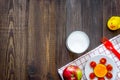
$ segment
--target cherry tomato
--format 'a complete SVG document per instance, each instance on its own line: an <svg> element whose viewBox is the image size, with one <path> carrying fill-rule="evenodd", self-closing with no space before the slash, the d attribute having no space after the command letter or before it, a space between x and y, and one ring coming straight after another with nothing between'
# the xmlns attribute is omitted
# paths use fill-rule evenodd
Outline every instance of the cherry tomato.
<svg viewBox="0 0 120 80"><path fill-rule="evenodd" d="M103 78L98 78L98 80L105 80L104 76Z"/></svg>
<svg viewBox="0 0 120 80"><path fill-rule="evenodd" d="M107 78L110 79L113 77L112 73L108 72L106 75Z"/></svg>
<svg viewBox="0 0 120 80"><path fill-rule="evenodd" d="M106 58L101 58L100 61L101 64L105 64L106 62Z"/></svg>
<svg viewBox="0 0 120 80"><path fill-rule="evenodd" d="M96 62L95 61L91 61L93 62L90 62L90 65L93 69L96 65Z"/></svg>
<svg viewBox="0 0 120 80"><path fill-rule="evenodd" d="M94 79L95 78L95 74L94 73L90 73L89 77L90 79Z"/></svg>
<svg viewBox="0 0 120 80"><path fill-rule="evenodd" d="M111 64L108 64L106 67L108 71L111 71L113 68Z"/></svg>

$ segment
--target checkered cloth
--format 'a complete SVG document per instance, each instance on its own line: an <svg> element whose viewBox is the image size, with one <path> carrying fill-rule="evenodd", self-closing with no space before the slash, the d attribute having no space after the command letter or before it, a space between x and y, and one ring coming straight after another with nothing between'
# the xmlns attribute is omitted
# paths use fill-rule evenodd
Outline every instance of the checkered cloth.
<svg viewBox="0 0 120 80"><path fill-rule="evenodd" d="M103 55L103 54L109 57L116 63L118 70L116 78L116 80L120 80L120 62L116 56L110 51L105 48L103 44L101 44L101 45L94 49L82 56L81 56L73 61L67 64L59 69L58 68L58 73L59 73L62 79L63 80L64 80L62 75L63 71L64 70L66 66L71 65L75 65L79 66L82 70L83 74L82 80L87 80L87 79L84 72L85 65L88 60L93 57L99 55ZM113 44L115 48L119 53L120 51L120 34L116 36L109 40L113 43Z"/></svg>

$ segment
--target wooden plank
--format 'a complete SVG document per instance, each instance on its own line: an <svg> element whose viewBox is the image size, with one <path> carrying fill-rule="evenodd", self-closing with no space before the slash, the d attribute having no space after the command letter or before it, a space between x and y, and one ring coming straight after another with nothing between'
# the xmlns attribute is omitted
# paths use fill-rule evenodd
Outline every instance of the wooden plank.
<svg viewBox="0 0 120 80"><path fill-rule="evenodd" d="M70 56L68 52L67 51L65 43L67 35L66 37L66 0L59 0L57 1L56 2L56 60L57 58L56 62L57 68L60 68L62 64L63 65L70 61L69 55Z"/></svg>
<svg viewBox="0 0 120 80"><path fill-rule="evenodd" d="M55 1L45 0L31 0L30 2L29 9L29 13L28 30L28 60L28 64L30 79L37 80L56 80L58 79L57 75L56 62L56 30L55 11Z"/></svg>
<svg viewBox="0 0 120 80"><path fill-rule="evenodd" d="M24 0L0 0L0 15L1 19L0 24L1 25L0 28L0 50L1 48L0 55L1 55L0 58L0 73L3 73L0 76L0 80L26 80L26 60L27 44L26 38L27 40L26 29L27 31L26 20L26 1Z"/></svg>

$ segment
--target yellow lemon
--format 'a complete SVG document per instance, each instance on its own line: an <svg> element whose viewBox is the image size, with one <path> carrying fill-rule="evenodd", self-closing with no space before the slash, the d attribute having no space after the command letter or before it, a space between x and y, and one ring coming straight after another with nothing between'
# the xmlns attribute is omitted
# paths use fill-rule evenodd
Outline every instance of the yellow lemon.
<svg viewBox="0 0 120 80"><path fill-rule="evenodd" d="M108 21L107 25L110 30L116 30L120 28L120 17L118 16L112 16Z"/></svg>

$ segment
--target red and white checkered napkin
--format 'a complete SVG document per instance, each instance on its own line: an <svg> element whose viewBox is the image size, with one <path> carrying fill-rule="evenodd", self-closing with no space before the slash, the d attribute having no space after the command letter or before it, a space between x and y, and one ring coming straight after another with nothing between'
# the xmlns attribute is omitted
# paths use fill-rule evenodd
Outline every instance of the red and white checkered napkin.
<svg viewBox="0 0 120 80"><path fill-rule="evenodd" d="M108 50L105 48L103 44L101 44L101 45L94 49L82 56L78 58L64 66L59 69L58 68L58 73L59 73L62 79L63 80L64 80L62 75L63 71L65 68L67 66L73 64L71 65L76 65L80 67L82 69L83 75L82 80L87 80L85 75L84 72L84 68L87 61L91 58L97 55L103 55L103 54L111 58L116 64L118 68L118 73L116 79L116 80L120 80L120 62L116 56ZM120 51L120 34L115 37L109 40L113 43L114 47L118 50L119 53Z"/></svg>

